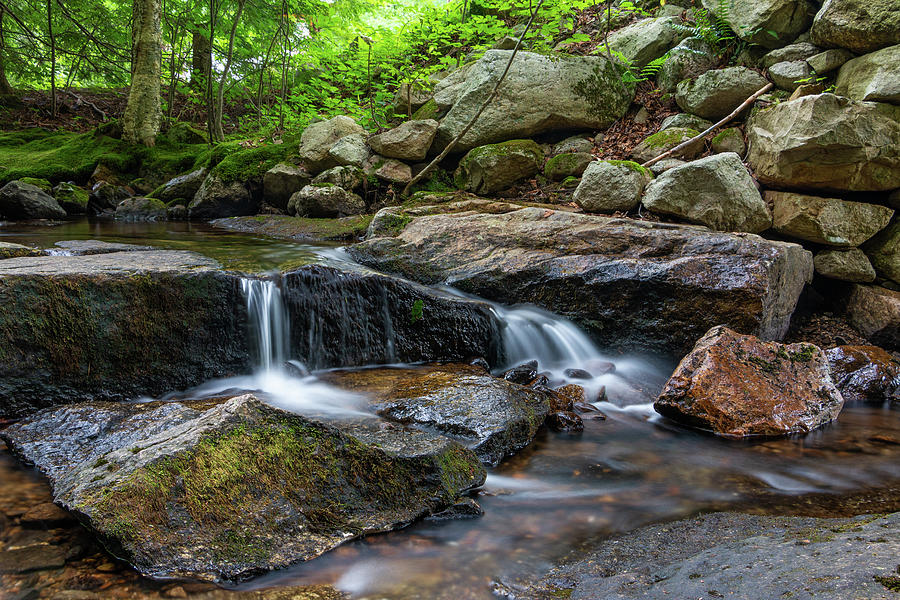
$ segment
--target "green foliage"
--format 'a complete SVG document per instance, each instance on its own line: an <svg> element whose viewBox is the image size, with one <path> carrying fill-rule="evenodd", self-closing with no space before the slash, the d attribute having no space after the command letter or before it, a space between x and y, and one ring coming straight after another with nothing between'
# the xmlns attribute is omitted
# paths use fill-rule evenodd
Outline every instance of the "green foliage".
<svg viewBox="0 0 900 600"><path fill-rule="evenodd" d="M423 318L424 304L423 300L417 299L413 304L411 308L410 318L410 322L414 323Z"/></svg>
<svg viewBox="0 0 900 600"><path fill-rule="evenodd" d="M676 29L688 35L690 39L700 40L712 48L715 54L720 57L736 56L742 52L747 44L738 37L728 18L730 6L730 0L718 0L715 15L705 8L698 6L693 9L694 23L681 24L677 23L673 24Z"/></svg>

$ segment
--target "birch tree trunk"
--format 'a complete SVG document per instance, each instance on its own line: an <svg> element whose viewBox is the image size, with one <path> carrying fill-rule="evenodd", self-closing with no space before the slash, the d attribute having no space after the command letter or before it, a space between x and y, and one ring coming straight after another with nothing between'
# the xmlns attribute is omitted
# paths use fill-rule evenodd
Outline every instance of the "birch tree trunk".
<svg viewBox="0 0 900 600"><path fill-rule="evenodd" d="M134 60L132 78L128 101L123 118L123 139L131 143L153 146L160 129L161 113L161 71L162 49L160 21L160 0L134 0L134 22L132 35Z"/></svg>

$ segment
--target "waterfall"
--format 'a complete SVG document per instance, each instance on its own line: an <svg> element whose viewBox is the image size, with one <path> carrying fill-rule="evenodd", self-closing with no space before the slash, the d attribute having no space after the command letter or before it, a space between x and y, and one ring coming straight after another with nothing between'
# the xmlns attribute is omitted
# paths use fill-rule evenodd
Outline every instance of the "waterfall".
<svg viewBox="0 0 900 600"><path fill-rule="evenodd" d="M281 369L289 358L290 338L290 328L289 317L285 308L281 290L276 281L263 279L242 278L241 286L246 299L251 339L257 354L257 370L264 372Z"/></svg>

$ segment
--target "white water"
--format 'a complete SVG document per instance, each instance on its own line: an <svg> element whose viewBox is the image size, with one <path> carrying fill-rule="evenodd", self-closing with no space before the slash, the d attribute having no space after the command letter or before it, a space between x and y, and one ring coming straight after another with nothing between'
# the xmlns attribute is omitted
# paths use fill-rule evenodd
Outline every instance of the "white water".
<svg viewBox="0 0 900 600"><path fill-rule="evenodd" d="M289 338L290 328L289 317L285 308L280 287L272 280L243 278L240 283L246 299L250 329L255 342L258 370L264 372L281 369L288 358L290 342Z"/></svg>

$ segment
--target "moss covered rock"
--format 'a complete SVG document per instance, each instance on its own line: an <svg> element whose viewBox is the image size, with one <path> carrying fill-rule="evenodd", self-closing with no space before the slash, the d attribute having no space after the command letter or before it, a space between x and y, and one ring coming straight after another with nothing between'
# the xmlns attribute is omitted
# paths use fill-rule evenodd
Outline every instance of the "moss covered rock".
<svg viewBox="0 0 900 600"><path fill-rule="evenodd" d="M94 402L44 411L2 432L9 445L48 475L57 502L76 514L120 557L126 559L144 574L161 577L190 577L211 580L236 580L312 558L348 540L365 534L392 530L454 503L465 490L482 484L486 474L473 453L448 439L416 430L384 429L376 419L326 422L306 418L265 405L250 394L219 402L116 404Z"/></svg>
<svg viewBox="0 0 900 600"><path fill-rule="evenodd" d="M676 90L676 101L681 108L687 112L715 121L728 115L750 96L768 83L767 79L757 72L746 67L731 67L722 69L708 71L694 79L686 80L679 83Z"/></svg>
<svg viewBox="0 0 900 600"><path fill-rule="evenodd" d="M75 215L86 214L89 200L89 195L87 191L70 183L61 183L53 189L53 195L61 207L66 211L67 215Z"/></svg>
<svg viewBox="0 0 900 600"><path fill-rule="evenodd" d="M560 181L571 176L577 177L581 176L593 159L593 155L586 152L576 152L559 154L550 159L544 167L544 175L549 179L555 181Z"/></svg>
<svg viewBox="0 0 900 600"><path fill-rule="evenodd" d="M732 152L737 154L742 157L746 151L746 144L744 141L742 132L739 128L734 127L724 129L711 139L711 146L714 153Z"/></svg>
<svg viewBox="0 0 900 600"><path fill-rule="evenodd" d="M195 195L187 207L191 219L200 220L208 220L217 218L255 214L259 207L259 203L252 195L246 182L238 179L225 181L214 170L206 177Z"/></svg>
<svg viewBox="0 0 900 600"><path fill-rule="evenodd" d="M694 129L675 127L671 127L648 136L632 150L632 156L634 160L640 163L646 162L686 141L696 137L700 132ZM704 148L703 140L699 140L677 153L674 157L690 160L698 155Z"/></svg>
<svg viewBox="0 0 900 600"><path fill-rule="evenodd" d="M489 194L508 188L515 183L539 172L543 163L543 152L538 144L532 140L512 140L506 142L486 145L473 149L464 156L454 176L457 187L476 194Z"/></svg>
<svg viewBox="0 0 900 600"><path fill-rule="evenodd" d="M584 174L580 183L573 196L573 200L584 210L590 212L610 212L631 210L638 205L645 185L653 179L652 173L647 169L634 162L628 161L595 161L590 164Z"/></svg>
<svg viewBox="0 0 900 600"><path fill-rule="evenodd" d="M31 177L23 177L18 181L37 187L42 190L45 194L52 195L53 190L52 185L47 179Z"/></svg>
<svg viewBox="0 0 900 600"><path fill-rule="evenodd" d="M900 15L895 0L828 0L816 14L810 30L810 38L813 43L827 48L836 47L845 48L861 54L872 52L881 48L900 43Z"/></svg>
<svg viewBox="0 0 900 600"><path fill-rule="evenodd" d="M14 220L43 219L58 219L66 217L66 213L60 206L54 198L36 186L20 180L16 180L8 183L0 189L0 216Z"/></svg>

